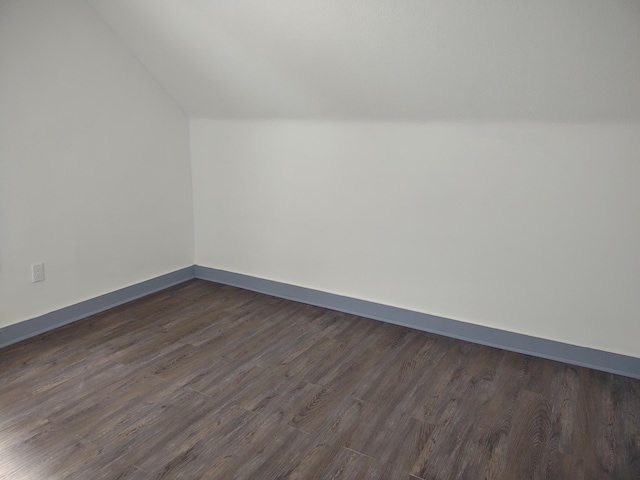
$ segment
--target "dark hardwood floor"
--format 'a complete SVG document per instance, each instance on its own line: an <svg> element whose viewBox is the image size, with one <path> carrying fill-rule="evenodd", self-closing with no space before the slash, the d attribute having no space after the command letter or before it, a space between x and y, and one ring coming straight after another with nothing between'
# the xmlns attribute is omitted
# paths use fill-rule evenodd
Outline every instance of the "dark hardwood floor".
<svg viewBox="0 0 640 480"><path fill-rule="evenodd" d="M414 479L640 479L640 381L473 344L208 282L192 281L13 346L0 350L0 478L14 480L97 479Z"/></svg>

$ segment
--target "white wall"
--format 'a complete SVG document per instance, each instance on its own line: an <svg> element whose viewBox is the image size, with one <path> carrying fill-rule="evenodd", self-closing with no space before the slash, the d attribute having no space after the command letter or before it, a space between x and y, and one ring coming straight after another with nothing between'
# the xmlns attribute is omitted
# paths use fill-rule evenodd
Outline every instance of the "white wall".
<svg viewBox="0 0 640 480"><path fill-rule="evenodd" d="M7 325L192 264L193 237L188 120L86 2L79 0L7 0L0 2L0 328ZM35 284L30 283L30 263L45 261L46 281Z"/></svg>
<svg viewBox="0 0 640 480"><path fill-rule="evenodd" d="M389 2L292 1L265 6L256 0L244 2L89 0L0 0L0 328L194 263L193 230L195 220L196 263L532 335L640 357L640 294L640 115L637 44L640 13L636 0L535 2L412 1L389 9ZM191 145L187 118L87 4L92 4L186 111L197 116L317 118L310 120L191 120ZM29 265L46 261L46 282L31 284ZM352 119L330 124L318 118Z"/></svg>
<svg viewBox="0 0 640 480"><path fill-rule="evenodd" d="M640 357L640 294L640 124L571 124L336 123L289 121L231 121L191 120L191 141L197 264L247 274L545 338Z"/></svg>

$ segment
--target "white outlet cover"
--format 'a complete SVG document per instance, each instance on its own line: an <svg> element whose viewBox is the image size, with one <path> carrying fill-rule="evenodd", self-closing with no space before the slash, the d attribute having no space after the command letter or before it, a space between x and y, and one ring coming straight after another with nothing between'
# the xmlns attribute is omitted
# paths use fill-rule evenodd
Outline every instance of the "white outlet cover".
<svg viewBox="0 0 640 480"><path fill-rule="evenodd" d="M44 272L44 263L39 263L31 265L32 281L34 283L44 281L45 277Z"/></svg>

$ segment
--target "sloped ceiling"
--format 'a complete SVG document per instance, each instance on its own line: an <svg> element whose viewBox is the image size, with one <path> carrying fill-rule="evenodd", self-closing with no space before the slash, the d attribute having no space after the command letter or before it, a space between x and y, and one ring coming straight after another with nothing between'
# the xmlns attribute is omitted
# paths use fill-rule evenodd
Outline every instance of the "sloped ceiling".
<svg viewBox="0 0 640 480"><path fill-rule="evenodd" d="M185 111L192 117L292 118L444 120L617 121L640 121L640 0L88 0Z"/></svg>

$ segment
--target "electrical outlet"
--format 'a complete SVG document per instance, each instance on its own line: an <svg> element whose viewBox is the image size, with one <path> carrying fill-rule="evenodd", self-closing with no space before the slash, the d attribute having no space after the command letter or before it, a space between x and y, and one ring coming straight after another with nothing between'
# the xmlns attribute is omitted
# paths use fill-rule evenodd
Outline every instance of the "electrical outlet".
<svg viewBox="0 0 640 480"><path fill-rule="evenodd" d="M33 283L40 282L45 280L44 267L44 263L40 263L36 264L32 264L31 268L32 272L32 281Z"/></svg>

